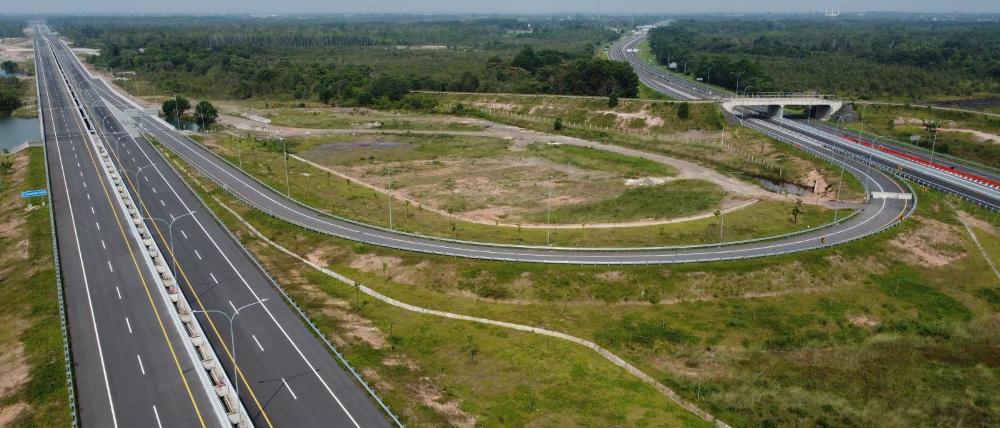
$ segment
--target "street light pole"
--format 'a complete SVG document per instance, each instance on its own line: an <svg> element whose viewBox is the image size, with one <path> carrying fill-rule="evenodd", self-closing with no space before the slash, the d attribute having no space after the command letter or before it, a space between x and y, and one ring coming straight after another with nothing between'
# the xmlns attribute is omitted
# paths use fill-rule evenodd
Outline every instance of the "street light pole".
<svg viewBox="0 0 1000 428"><path fill-rule="evenodd" d="M134 171L126 169L121 169L121 171L126 173L130 172L134 175L136 183L133 187L136 194L136 198L141 200L139 193L138 182L138 175L143 169L154 166L151 163L138 168Z"/></svg>
<svg viewBox="0 0 1000 428"><path fill-rule="evenodd" d="M173 217L171 221L168 222L164 219L157 217L144 217L145 220L160 221L166 223L168 226L169 248L171 254L172 268L172 273L175 278L177 277L176 270L176 254L173 243L173 239L172 228L175 222L181 219L181 218L195 214L196 211L189 211L189 212L177 217Z"/></svg>
<svg viewBox="0 0 1000 428"><path fill-rule="evenodd" d="M290 188L288 166L288 157L286 144L285 139L281 136L281 140L283 148L283 154L285 174L286 188L286 197L290 197Z"/></svg>
<svg viewBox="0 0 1000 428"><path fill-rule="evenodd" d="M226 317L230 325L230 346L232 350L231 356L231 360L233 368L233 380L236 396L236 405L240 407L239 385L240 385L236 359L237 354L236 349L234 330L234 324L236 318L242 310L250 306L259 304L261 305L269 299L265 298L254 302L247 304L235 309L232 314L217 309L201 310L192 310L193 313L203 313L201 314L217 313ZM242 419L242 410L236 409L240 416Z"/></svg>
<svg viewBox="0 0 1000 428"><path fill-rule="evenodd" d="M548 192L548 196L546 200L547 210L547 217L546 240L546 247L551 246L550 238L551 228L551 206L552 188L552 184L551 180L554 179L554 176L550 176L550 180Z"/></svg>
<svg viewBox="0 0 1000 428"><path fill-rule="evenodd" d="M391 202L393 197L392 192L392 174L390 168L389 173L388 190L387 197L388 215L389 229L393 229L392 211L392 207Z"/></svg>

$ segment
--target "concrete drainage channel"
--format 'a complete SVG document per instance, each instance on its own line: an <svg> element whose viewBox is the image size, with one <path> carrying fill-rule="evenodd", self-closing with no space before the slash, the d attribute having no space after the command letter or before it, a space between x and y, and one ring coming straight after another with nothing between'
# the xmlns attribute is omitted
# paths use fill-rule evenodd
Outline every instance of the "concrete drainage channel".
<svg viewBox="0 0 1000 428"><path fill-rule="evenodd" d="M241 428L252 428L253 424L237 395L211 344L206 340L199 322L192 312L186 298L170 270L162 253L145 224L140 212L124 183L103 142L96 134L91 121L81 104L77 95L69 84L61 65L56 61L63 81L70 92L81 118L88 126L87 139L100 155L101 170L114 187L115 202L131 217L128 226L133 238L140 243L143 259L152 272L158 294L170 308L169 317L179 335L183 337L184 347L192 361L200 361L203 369L196 372L208 395L219 398L211 403L220 425Z"/></svg>

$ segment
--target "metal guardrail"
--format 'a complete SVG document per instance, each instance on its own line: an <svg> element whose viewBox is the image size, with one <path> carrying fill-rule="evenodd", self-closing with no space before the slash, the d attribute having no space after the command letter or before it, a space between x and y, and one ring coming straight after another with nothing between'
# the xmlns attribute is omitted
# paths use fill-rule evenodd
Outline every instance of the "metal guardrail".
<svg viewBox="0 0 1000 428"><path fill-rule="evenodd" d="M243 252L265 276L286 302L295 310L298 315L310 328L313 334L325 344L328 350L334 354L341 366L347 369L391 419L401 428L406 428L398 417L383 400L379 397L374 389L349 362L347 358L332 344L311 319L297 304L287 292L271 274L249 251L218 216L212 209L207 210L229 237L239 244L238 246ZM182 184L205 206L209 206L204 199L193 189L187 180L181 179ZM159 149L155 151L169 168L179 177L183 177ZM178 154L176 155L192 165L196 165ZM143 138L152 144L148 136L143 133ZM211 175L194 166L207 177ZM232 194L228 188L222 187L226 192ZM242 201L244 198L236 197Z"/></svg>
<svg viewBox="0 0 1000 428"><path fill-rule="evenodd" d="M741 244L769 241L811 232L841 223L854 216L857 211L834 222L830 222L811 229L806 229L784 234L745 240L714 243L671 246L647 247L569 247L511 244L471 241L449 238L424 235L364 223L336 215L323 212L302 202L292 198L284 198L301 207L321 215L363 227L367 227L384 232L402 235L411 237L458 244L536 250L608 251L669 250L682 250L712 248ZM256 209L267 214L272 217L294 224L312 231L349 240L356 241L354 238L309 226L297 221L276 216L267 212L265 208L237 194L227 187L222 186L225 191ZM253 175L248 174L228 160L198 142L193 142L198 146L267 189L279 195L284 194ZM211 173L195 166L201 172L206 176L213 177ZM193 165L197 165L183 155L177 154ZM430 252L431 254L446 255L450 254L439 252Z"/></svg>
<svg viewBox="0 0 1000 428"><path fill-rule="evenodd" d="M70 427L75 428L79 427L79 414L76 394L74 370L72 362L72 352L65 301L65 292L62 275L57 230L55 220L54 205L52 199L52 189L50 173L48 166L49 157L45 143L44 116L41 106L40 85L36 84L36 104L39 110L39 128L45 168L47 196L55 273L56 284L60 316L60 325L63 341L63 349L67 387L67 393L71 416ZM15 146L14 152L21 150ZM28 141L21 145L29 145ZM35 51L36 58L39 57ZM37 46L32 48L37 50Z"/></svg>

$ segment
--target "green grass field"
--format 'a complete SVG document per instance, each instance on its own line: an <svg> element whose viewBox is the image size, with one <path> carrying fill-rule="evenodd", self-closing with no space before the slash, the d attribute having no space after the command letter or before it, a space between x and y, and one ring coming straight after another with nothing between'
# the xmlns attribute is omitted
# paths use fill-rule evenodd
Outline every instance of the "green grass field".
<svg viewBox="0 0 1000 428"><path fill-rule="evenodd" d="M443 119L437 116L401 113L388 113L375 110L359 109L347 112L333 111L325 109L284 108L263 111L263 115L271 120L272 125L314 129L333 128L370 128L400 130L433 130L470 131L483 130L483 126L472 124L465 124L451 120Z"/></svg>
<svg viewBox="0 0 1000 428"><path fill-rule="evenodd" d="M922 191L917 216L902 226L872 238L830 249L764 259L675 266L591 267L499 263L413 254L348 242L307 232L257 212L213 191L262 232L298 254L304 254L397 300L429 308L549 328L597 341L734 426L831 425L889 426L987 424L1000 413L1000 405L990 392L1000 387L995 352L988 351L997 345L997 279L956 221L955 212L940 193ZM415 328L423 337L399 336L395 344L418 360L442 358L441 353L459 354L469 362L494 357L520 362L522 352L548 359L548 353L524 342L513 332L497 332L497 353L468 355L470 349L486 350L482 337L464 338L466 344L438 342L439 351L420 343L443 324L427 322ZM556 376L545 375L523 381L532 394L504 394L506 417L548 425L527 415L543 400L587 390L602 399L610 390L595 390L592 381L564 383L560 392L545 388ZM382 305L354 295L350 288L307 273L304 283L323 284L323 292L354 303L390 337L402 327L372 309ZM617 404L604 411L596 410L574 423L649 426L680 423L653 419L622 419ZM443 382L455 381L454 398L464 402L480 402L484 388L462 387L471 375L450 371L454 359L437 362ZM953 200L953 204L979 218L993 230L980 229L980 240L994 252L1000 245L1000 218ZM510 367L481 364L475 373L476 383L509 385ZM917 259L897 241L929 251L946 250L947 264L936 265ZM493 421L497 407L470 404L462 408ZM553 363L553 373L576 366L577 354L564 354L563 362ZM291 270L290 278L304 275L286 262L267 262L276 271ZM913 241L910 237L944 233L947 239L940 242ZM626 414L647 414L652 410L632 407Z"/></svg>
<svg viewBox="0 0 1000 428"><path fill-rule="evenodd" d="M406 424L414 426L450 426L472 423L487 427L514 426L679 426L704 427L711 426L670 401L660 393L591 351L570 343L521 332L416 314L390 306L357 293L354 289L309 269L250 235L212 197L222 200L269 233L302 233L284 222L264 220L260 213L243 206L206 181L208 188L194 187L219 216L240 238L325 333L375 387ZM304 234L302 243L330 248L318 235ZM345 250L368 254L366 248L335 239ZM365 341L351 335L363 328Z"/></svg>
<svg viewBox="0 0 1000 428"><path fill-rule="evenodd" d="M393 227L400 230L428 235L489 242L545 245L548 238L553 246L635 246L696 244L718 242L718 225L715 218L656 226L603 229L554 229L548 234L542 229L499 227L463 222L398 202L393 208ZM289 160L289 187L292 197L308 205L345 217L384 227L388 227L388 207L386 196L338 178L329 178L327 173L306 164ZM726 215L726 241L748 239L786 233L825 224L833 219L834 212L820 207L808 207L797 223L792 223L790 213L795 200L790 198L788 202L766 201ZM237 156L236 138L226 134L212 134L216 144L209 146L238 166L241 157L246 171L280 191L286 189L283 163L279 145L244 140L240 146L241 156ZM593 219L601 218L623 221L639 218L665 206L663 201L657 201L642 212L629 213L630 217L614 217L618 207L614 204L607 204L591 214ZM670 208L673 215L681 215L718 200L714 190L706 188L709 195L696 204L687 202ZM621 157L588 154L575 156L573 162L580 164L599 162L605 164ZM327 137L311 137L313 140L290 140L295 150L305 150ZM644 190L627 199L634 206L655 196ZM495 149L474 143L465 155L479 155ZM630 161L619 170L625 171L646 163ZM575 153L559 148L561 159L568 159ZM408 152L388 155L383 160L413 155ZM584 220L579 214L567 217L572 220ZM461 143L454 150L464 150ZM682 191L678 195L690 195ZM760 221L763 217L771 221Z"/></svg>
<svg viewBox="0 0 1000 428"><path fill-rule="evenodd" d="M0 334L0 360L6 363L0 370L6 388L0 398L0 414L24 405L24 409L8 420L14 427L41 427L66 426L70 425L70 410L67 395L63 347L53 254L49 212L47 207L37 205L29 212L19 194L22 190L46 188L44 155L41 148L30 148L25 152L12 157L26 160L16 162L14 174L0 177L0 230L0 264L0 322L6 327ZM22 366L27 369L23 384L19 380L18 371ZM23 347L23 355L17 352L18 347Z"/></svg>

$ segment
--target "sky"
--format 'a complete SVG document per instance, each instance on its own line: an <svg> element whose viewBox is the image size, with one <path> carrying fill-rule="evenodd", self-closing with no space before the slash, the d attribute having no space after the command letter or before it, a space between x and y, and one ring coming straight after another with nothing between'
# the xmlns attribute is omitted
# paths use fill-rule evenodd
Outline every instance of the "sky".
<svg viewBox="0 0 1000 428"><path fill-rule="evenodd" d="M250 13L300 14L307 13L363 13L452 14L475 13L524 14L596 13L605 14L662 13L727 12L816 12L829 8L839 9L843 12L869 11L942 12L1000 13L1000 0L821 0L817 1L799 0L567 0L281 0L172 0L162 1L140 0L10 0L0 11L4 14L43 13L99 14L116 13L124 14L165 13L195 14Z"/></svg>

